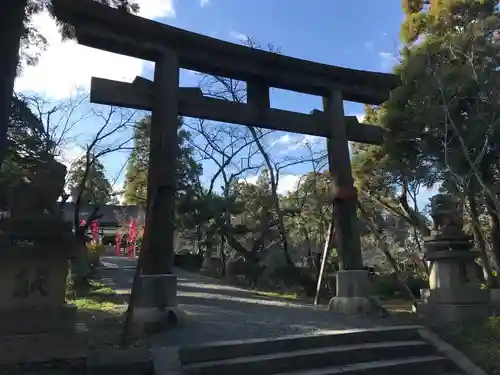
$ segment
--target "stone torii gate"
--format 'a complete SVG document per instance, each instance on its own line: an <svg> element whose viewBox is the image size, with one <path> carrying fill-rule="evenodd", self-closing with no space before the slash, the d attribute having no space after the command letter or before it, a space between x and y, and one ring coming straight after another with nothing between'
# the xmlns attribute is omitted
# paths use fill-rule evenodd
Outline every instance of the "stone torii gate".
<svg viewBox="0 0 500 375"><path fill-rule="evenodd" d="M358 123L357 118L344 116L343 100L377 105L387 100L389 94L399 83L398 77L388 74L362 71L326 65L250 48L179 29L104 6L91 0L53 0L56 16L73 25L78 42L83 45L155 62L154 82L138 77L131 84L92 77L91 88L91 102L152 111L150 169L148 196L155 192L150 227L149 245L143 274L171 280L173 253L175 181L175 164L177 148L178 115L319 136L327 138L330 171L333 182L334 220L337 248L340 256L341 270L337 277L337 297L330 305L334 310L347 313L364 312L372 306L367 272L362 270L363 266L356 208L356 192L353 183L347 140L372 144L382 144L384 137L383 129L376 126ZM205 97L198 88L179 88L179 68L226 77L247 82L247 103L238 103ZM323 111L314 110L310 115L270 108L269 91L272 87L321 96L323 100ZM175 301L166 301L163 305L175 305Z"/></svg>

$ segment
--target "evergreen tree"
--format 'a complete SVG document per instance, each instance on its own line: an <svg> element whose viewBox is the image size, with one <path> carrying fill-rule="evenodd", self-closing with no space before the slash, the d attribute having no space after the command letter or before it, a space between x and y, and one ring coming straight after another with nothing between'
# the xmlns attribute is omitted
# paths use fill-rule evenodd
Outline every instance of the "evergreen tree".
<svg viewBox="0 0 500 375"><path fill-rule="evenodd" d="M39 162L43 162L53 158L53 142L45 136L45 130L43 125L39 120L32 112L23 98L14 96L11 101L10 112L8 120L7 141L7 151L5 160L0 169L0 208L6 207L9 188L16 185L22 178L27 177L27 170Z"/></svg>
<svg viewBox="0 0 500 375"><path fill-rule="evenodd" d="M99 204L116 203L116 200L112 200L112 187L106 176L104 167L99 160L94 160L90 166L87 166L87 158L84 156L76 160L69 171L68 180L68 185L73 202L76 202L81 189L83 189L81 200L82 204Z"/></svg>
<svg viewBox="0 0 500 375"><path fill-rule="evenodd" d="M144 204L147 196L147 180L149 164L149 156L150 116L146 116L138 122L135 128L134 139L134 146L127 167L124 189L125 191L125 201L129 204ZM202 170L201 165L194 160L194 152L193 148L189 146L187 141L191 135L187 131L180 129L178 135L180 152L178 153L176 182L177 180L177 195L179 200L186 196L190 190L194 189L198 182L198 178Z"/></svg>
<svg viewBox="0 0 500 375"><path fill-rule="evenodd" d="M19 70L21 61L31 64L36 64L40 53L44 51L47 46L47 41L45 37L36 27L32 21L34 15L46 10L55 18L62 36L66 39L74 37L73 28L55 17L52 0L2 0L0 4L0 22L2 33L0 40L0 48L2 55L0 62L0 85L1 89L0 94L0 165L2 164L6 154L7 144L6 139L10 102L13 92L14 79ZM127 0L94 0L100 3L129 12L138 13L139 7L135 1Z"/></svg>
<svg viewBox="0 0 500 375"><path fill-rule="evenodd" d="M500 22L497 0L404 0L403 4L405 18L401 28L401 36L404 46L401 51L400 62L393 71L401 77L402 85L393 91L388 101L378 108L367 108L367 114L372 121L381 123L388 131L388 139L383 148L372 146L360 146L354 151L353 167L360 190L368 193L386 205L390 199L395 203L393 212L405 211L406 220L426 236L429 230L425 218L418 218L408 205L410 189L416 194L421 184L431 188L438 182L446 192L456 195L476 207L475 203L480 202L480 210L488 210L491 218L492 257L500 264L500 220L498 214L500 163L499 155L500 125L498 110L500 77L498 71L500 60L498 37ZM487 259L483 248L483 262Z"/></svg>

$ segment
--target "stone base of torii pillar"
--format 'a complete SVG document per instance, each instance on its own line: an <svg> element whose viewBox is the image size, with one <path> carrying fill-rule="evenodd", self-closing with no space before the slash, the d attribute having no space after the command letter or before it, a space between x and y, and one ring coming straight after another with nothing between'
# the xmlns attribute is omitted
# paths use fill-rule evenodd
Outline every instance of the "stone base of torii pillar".
<svg viewBox="0 0 500 375"><path fill-rule="evenodd" d="M370 315L387 316L388 312L381 304L377 298L373 296L373 286L367 270L342 270L337 272L336 279L336 296L331 299L329 303L329 311L345 314L363 314Z"/></svg>
<svg viewBox="0 0 500 375"><path fill-rule="evenodd" d="M187 315L183 310L178 307L177 298L177 276L172 274L163 274L159 275L142 275L140 283L140 291L138 291L139 298L133 312L133 324L137 332L152 333L160 332L182 324L187 321Z"/></svg>

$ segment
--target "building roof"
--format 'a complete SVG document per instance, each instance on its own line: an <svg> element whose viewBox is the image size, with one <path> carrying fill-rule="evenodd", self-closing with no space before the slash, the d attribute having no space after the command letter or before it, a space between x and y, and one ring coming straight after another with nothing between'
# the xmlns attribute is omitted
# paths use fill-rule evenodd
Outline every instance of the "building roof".
<svg viewBox="0 0 500 375"><path fill-rule="evenodd" d="M100 211L98 212L104 214L99 220L100 225L115 226L120 226L125 221L131 218L138 219L145 212L137 206L133 205L105 205L100 207ZM64 205L63 212L63 216L66 221L73 221L73 217L75 208L75 203L69 202ZM94 205L82 205L80 209L80 220L87 219L94 209Z"/></svg>

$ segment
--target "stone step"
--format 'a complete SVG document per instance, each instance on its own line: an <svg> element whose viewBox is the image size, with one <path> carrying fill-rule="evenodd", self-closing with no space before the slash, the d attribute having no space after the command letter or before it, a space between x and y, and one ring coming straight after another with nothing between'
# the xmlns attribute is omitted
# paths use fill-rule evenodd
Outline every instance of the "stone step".
<svg viewBox="0 0 500 375"><path fill-rule="evenodd" d="M419 326L403 326L401 327L383 327L371 329L365 329L341 331L335 331L311 335L296 335L279 338L265 339L258 339L242 341L229 341L204 344L205 345L181 347L179 350L179 356L181 363L186 364L260 355L328 347L342 345L352 345L364 343L372 343L388 341L408 341L421 339L418 333Z"/></svg>
<svg viewBox="0 0 500 375"><path fill-rule="evenodd" d="M318 369L313 369L302 371L298 371L276 374L274 375L403 375L434 375L455 374L452 364L447 358L438 356L426 356L424 357L407 358L401 359L385 360L351 364L339 367L330 367Z"/></svg>
<svg viewBox="0 0 500 375"><path fill-rule="evenodd" d="M257 374L275 374L290 371L307 369L312 367L319 368L330 366L343 366L353 363L364 362L421 356L427 356L435 353L435 348L422 340L415 340L411 341L390 341L323 347L259 355L248 356L214 361L195 363L183 366L183 374L188 375L213 375L225 373L244 375Z"/></svg>
<svg viewBox="0 0 500 375"><path fill-rule="evenodd" d="M88 330L84 324L80 323L75 323L72 330L66 331L12 335L0 336L0 365L10 365L24 363L23 364L49 361L55 358L60 359L78 359L87 357L88 345Z"/></svg>

